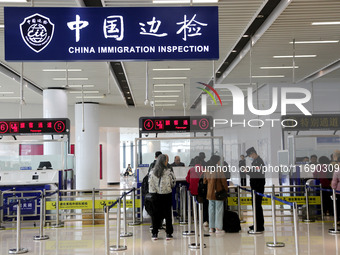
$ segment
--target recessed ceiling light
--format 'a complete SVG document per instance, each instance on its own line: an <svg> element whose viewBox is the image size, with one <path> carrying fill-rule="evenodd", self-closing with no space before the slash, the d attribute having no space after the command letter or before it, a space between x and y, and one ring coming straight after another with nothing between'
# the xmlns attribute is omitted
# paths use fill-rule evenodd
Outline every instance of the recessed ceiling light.
<svg viewBox="0 0 340 255"><path fill-rule="evenodd" d="M180 96L178 95L158 95L154 96L154 98L177 98Z"/></svg>
<svg viewBox="0 0 340 255"><path fill-rule="evenodd" d="M235 50L230 51L233 53L234 53L238 52Z"/></svg>
<svg viewBox="0 0 340 255"><path fill-rule="evenodd" d="M259 76L254 75L254 76L251 77L254 78L283 78L286 76L282 75L257 75Z"/></svg>
<svg viewBox="0 0 340 255"><path fill-rule="evenodd" d="M151 79L158 80L183 80L188 78L186 77L154 77Z"/></svg>
<svg viewBox="0 0 340 255"><path fill-rule="evenodd" d="M156 90L153 92L158 93L177 93L182 91L180 90Z"/></svg>
<svg viewBox="0 0 340 255"><path fill-rule="evenodd" d="M75 85L67 85L71 88L80 88L82 87L87 88L91 88L95 86L93 85L89 85L91 84L82 85L79 84Z"/></svg>
<svg viewBox="0 0 340 255"><path fill-rule="evenodd" d="M78 99L83 99L81 98L88 99L101 99L105 97L106 96L86 96L82 97L80 96L75 97Z"/></svg>
<svg viewBox="0 0 340 255"><path fill-rule="evenodd" d="M153 0L153 3L156 4L182 4L189 3L192 1L190 0ZM193 3L218 3L219 0L192 0Z"/></svg>
<svg viewBox="0 0 340 255"><path fill-rule="evenodd" d="M296 41L295 40L295 44L316 44L331 43L337 43L340 41L338 40L320 40L318 41ZM294 42L292 41L293 42L288 42L291 44L293 44Z"/></svg>
<svg viewBox="0 0 340 255"><path fill-rule="evenodd" d="M182 87L185 85L183 84L154 84L154 87Z"/></svg>
<svg viewBox="0 0 340 255"><path fill-rule="evenodd" d="M5 3L26 3L29 1L27 0L1 0L0 2Z"/></svg>
<svg viewBox="0 0 340 255"><path fill-rule="evenodd" d="M246 34L241 37L246 38L250 36Z"/></svg>
<svg viewBox="0 0 340 255"><path fill-rule="evenodd" d="M79 72L83 70L81 69L44 69L41 71L48 72L66 72L66 70L69 72Z"/></svg>
<svg viewBox="0 0 340 255"><path fill-rule="evenodd" d="M155 71L189 71L192 69L190 68L156 68L151 70Z"/></svg>
<svg viewBox="0 0 340 255"><path fill-rule="evenodd" d="M90 78L68 78L69 82L70 81L74 80L73 81L88 80ZM53 80L58 81L66 81L66 78L53 78Z"/></svg>
<svg viewBox="0 0 340 255"><path fill-rule="evenodd" d="M340 25L340 21L333 21L331 22L312 22L312 25Z"/></svg>
<svg viewBox="0 0 340 255"><path fill-rule="evenodd" d="M155 100L155 103L173 103L177 102L177 100Z"/></svg>
<svg viewBox="0 0 340 255"><path fill-rule="evenodd" d="M97 94L100 92L98 91L85 91L87 90L83 91L83 93L86 94ZM69 91L70 94L81 94L82 92L82 91Z"/></svg>
<svg viewBox="0 0 340 255"><path fill-rule="evenodd" d="M175 106L175 104L155 104L155 107L168 107Z"/></svg>
<svg viewBox="0 0 340 255"><path fill-rule="evenodd" d="M14 92L0 92L0 94L4 95L5 94L14 94Z"/></svg>
<svg viewBox="0 0 340 255"><path fill-rule="evenodd" d="M3 28L4 28L4 24L0 24L0 29Z"/></svg>
<svg viewBox="0 0 340 255"><path fill-rule="evenodd" d="M260 67L260 69L288 69L299 68L299 66L275 66L271 67Z"/></svg>
<svg viewBox="0 0 340 255"><path fill-rule="evenodd" d="M295 55L295 59L296 58L312 58L318 56L316 55ZM280 56L273 56L273 58L293 58L294 56L292 55L284 55Z"/></svg>

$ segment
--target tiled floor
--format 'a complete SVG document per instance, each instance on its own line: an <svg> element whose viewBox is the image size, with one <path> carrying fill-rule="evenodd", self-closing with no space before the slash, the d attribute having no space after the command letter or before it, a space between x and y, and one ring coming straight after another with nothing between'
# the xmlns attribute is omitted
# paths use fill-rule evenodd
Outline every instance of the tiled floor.
<svg viewBox="0 0 340 255"><path fill-rule="evenodd" d="M22 231L22 247L29 250L28 254L41 255L64 255L105 254L104 241L104 226L69 226L57 229L46 228L45 233L51 238L44 241L33 241L33 236L38 234L38 228L24 228ZM273 241L273 237L272 228L269 221L265 226L266 230L263 234L257 235L250 235L246 232L248 224L242 224L242 231L239 233L214 234L209 237L204 237L204 242L207 246L203 250L203 254L278 254L295 254L295 247L292 223L288 221L283 224L278 222L277 233L277 241L286 243L284 248L268 248L265 243ZM133 233L133 237L121 238L121 244L126 245L128 250L117 252L110 252L110 254L156 254L194 254L199 252L188 248L188 243L194 243L194 237L183 237L181 233L186 230L186 226L175 225L174 239L170 241L166 241L164 231L159 233L159 240L152 242L148 224L138 226L128 227L128 231ZM299 250L300 254L328 254L339 254L340 235L332 235L328 233L328 229L333 225L330 221L325 223L318 222L314 223L299 223ZM8 254L8 250L12 248L16 248L16 232L15 228L9 228L0 232L0 255ZM116 231L115 224L113 221L110 230L110 245L116 245Z"/></svg>

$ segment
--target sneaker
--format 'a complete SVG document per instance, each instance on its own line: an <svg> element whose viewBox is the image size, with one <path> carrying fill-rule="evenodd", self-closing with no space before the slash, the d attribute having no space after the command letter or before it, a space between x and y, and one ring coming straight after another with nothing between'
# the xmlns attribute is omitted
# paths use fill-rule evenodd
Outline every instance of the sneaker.
<svg viewBox="0 0 340 255"><path fill-rule="evenodd" d="M152 236L152 240L158 240L158 235L157 234L153 234Z"/></svg>
<svg viewBox="0 0 340 255"><path fill-rule="evenodd" d="M209 231L209 233L214 233L215 231L215 229L214 228L210 228Z"/></svg>
<svg viewBox="0 0 340 255"><path fill-rule="evenodd" d="M166 240L172 240L173 238L174 237L170 234L167 234L166 236Z"/></svg>
<svg viewBox="0 0 340 255"><path fill-rule="evenodd" d="M209 224L206 220L203 224L204 227L208 227L209 225Z"/></svg>
<svg viewBox="0 0 340 255"><path fill-rule="evenodd" d="M221 229L216 229L215 233L218 234L225 233L225 231Z"/></svg>

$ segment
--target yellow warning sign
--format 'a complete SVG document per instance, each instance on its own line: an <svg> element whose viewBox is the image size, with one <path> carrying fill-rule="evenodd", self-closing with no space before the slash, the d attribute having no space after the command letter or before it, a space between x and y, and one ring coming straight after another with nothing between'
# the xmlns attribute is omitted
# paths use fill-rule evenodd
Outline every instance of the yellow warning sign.
<svg viewBox="0 0 340 255"><path fill-rule="evenodd" d="M92 209L93 205L92 200L78 200L74 201L59 201L59 208L60 210L71 209ZM95 209L101 209L105 206L109 206L113 204L116 200L95 200ZM46 204L46 210L55 210L56 208L56 202L54 201L47 201ZM132 200L126 200L126 207L128 208L132 208L133 202ZM140 199L136 199L135 202L135 206L140 209ZM115 205L114 208L117 208L117 205Z"/></svg>
<svg viewBox="0 0 340 255"><path fill-rule="evenodd" d="M302 205L306 204L306 197L304 196L280 196L276 198L289 202L297 202L298 205ZM320 196L309 196L309 204L312 205L319 205L321 204L321 200ZM240 205L244 206L248 205L252 205L252 198L250 197L241 197L240 200ZM238 204L238 198L236 197L228 197L228 205L231 206L237 206ZM271 205L271 199L269 198L263 197L262 201L262 205ZM278 201L274 201L276 205L284 205L284 203Z"/></svg>

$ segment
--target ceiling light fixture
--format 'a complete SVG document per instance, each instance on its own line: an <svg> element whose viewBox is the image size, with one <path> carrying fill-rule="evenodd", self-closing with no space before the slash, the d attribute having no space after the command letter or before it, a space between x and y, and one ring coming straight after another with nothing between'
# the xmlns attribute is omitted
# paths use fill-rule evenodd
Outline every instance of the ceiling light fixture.
<svg viewBox="0 0 340 255"><path fill-rule="evenodd" d="M177 102L177 100L155 100L155 103L173 103Z"/></svg>
<svg viewBox="0 0 340 255"><path fill-rule="evenodd" d="M178 95L158 95L154 96L154 98L177 98L180 96Z"/></svg>
<svg viewBox="0 0 340 255"><path fill-rule="evenodd" d="M340 21L332 21L330 22L312 22L312 25L340 25Z"/></svg>
<svg viewBox="0 0 340 255"><path fill-rule="evenodd" d="M183 84L154 84L154 87L182 87L185 85Z"/></svg>
<svg viewBox="0 0 340 255"><path fill-rule="evenodd" d="M178 93L182 91L180 90L156 90L153 92L158 93Z"/></svg>
<svg viewBox="0 0 340 255"><path fill-rule="evenodd" d="M257 75L259 76L254 75L254 76L251 77L254 78L283 78L286 76L282 75Z"/></svg>
<svg viewBox="0 0 340 255"><path fill-rule="evenodd" d="M2 3L26 3L29 1L27 0L1 0Z"/></svg>
<svg viewBox="0 0 340 255"><path fill-rule="evenodd" d="M97 94L100 92L98 91L69 91L70 94L82 94L80 93L89 94Z"/></svg>
<svg viewBox="0 0 340 255"><path fill-rule="evenodd" d="M3 28L4 28L4 24L0 24L0 29Z"/></svg>
<svg viewBox="0 0 340 255"><path fill-rule="evenodd" d="M75 98L79 99L83 99L81 98L88 99L101 99L105 97L106 96L85 96L83 97L79 96Z"/></svg>
<svg viewBox="0 0 340 255"><path fill-rule="evenodd" d="M0 92L0 94L4 95L7 94L14 94L14 92Z"/></svg>
<svg viewBox="0 0 340 255"><path fill-rule="evenodd" d="M156 80L184 80L188 78L186 77L154 77L151 79Z"/></svg>
<svg viewBox="0 0 340 255"><path fill-rule="evenodd" d="M66 70L69 72L79 72L83 70L81 69L44 69L41 71L48 72L66 72Z"/></svg>
<svg viewBox="0 0 340 255"><path fill-rule="evenodd" d="M318 56L316 55L295 55L295 59L296 58L312 58ZM292 55L284 55L280 56L273 56L273 58L293 58L294 56Z"/></svg>
<svg viewBox="0 0 340 255"><path fill-rule="evenodd" d="M188 4L192 1L190 0L153 0L153 3L156 4L184 4L186 3ZM192 0L193 3L218 3L219 0Z"/></svg>
<svg viewBox="0 0 340 255"><path fill-rule="evenodd" d="M175 106L175 104L155 104L155 107L168 107Z"/></svg>
<svg viewBox="0 0 340 255"><path fill-rule="evenodd" d="M68 85L68 87L73 88L80 88L82 87L87 88L91 88L95 86L90 84L83 85L78 84L74 85Z"/></svg>
<svg viewBox="0 0 340 255"><path fill-rule="evenodd" d="M82 81L87 80L90 78L68 78L69 81ZM66 78L53 78L53 80L58 81L66 81Z"/></svg>
<svg viewBox="0 0 340 255"><path fill-rule="evenodd" d="M271 67L260 67L260 69L288 69L299 68L299 66L275 66Z"/></svg>
<svg viewBox="0 0 340 255"><path fill-rule="evenodd" d="M189 71L192 69L190 68L156 68L151 70L155 71Z"/></svg>
<svg viewBox="0 0 340 255"><path fill-rule="evenodd" d="M22 98L18 97L0 97L0 101L3 100L19 100Z"/></svg>
<svg viewBox="0 0 340 255"><path fill-rule="evenodd" d="M331 43L339 43L339 40L321 40L317 41L295 41L295 45L296 44L316 44ZM294 42L292 41L293 42L289 42L289 44L293 44Z"/></svg>

